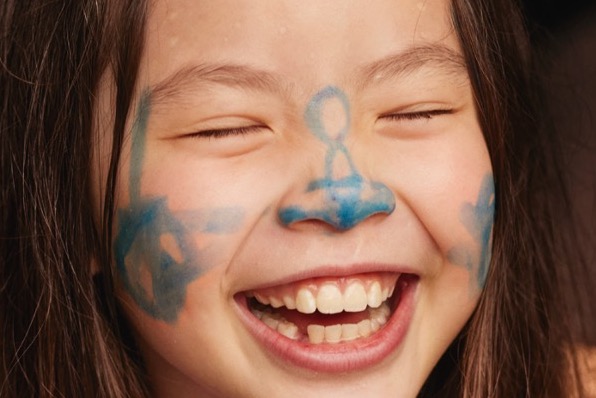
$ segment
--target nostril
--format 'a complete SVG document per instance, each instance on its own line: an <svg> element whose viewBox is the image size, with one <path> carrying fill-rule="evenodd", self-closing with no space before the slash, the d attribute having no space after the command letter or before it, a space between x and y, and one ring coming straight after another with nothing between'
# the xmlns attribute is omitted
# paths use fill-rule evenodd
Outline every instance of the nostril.
<svg viewBox="0 0 596 398"><path fill-rule="evenodd" d="M323 176L308 183L306 189L296 197L294 202L279 210L278 217L282 225L289 226L303 221L317 220L325 223L340 231L351 229L366 219L377 214L391 214L395 208L395 198L391 190L381 182L367 179L359 173L345 144L346 137L350 130L350 106L346 95L338 87L328 86L316 94L309 103L305 112L305 120L314 135L327 146ZM329 131L323 122L323 106L329 101L339 101L340 113L346 117L346 123L339 132Z"/></svg>
<svg viewBox="0 0 596 398"><path fill-rule="evenodd" d="M356 183L347 179L341 180L327 181L322 192L317 189L306 193L300 205L294 205L282 208L278 212L278 218L283 225L289 226L299 222L310 220L317 220L328 224L337 230L341 231L351 229L366 219L377 214L391 215L395 208L395 198L391 190L383 184L376 182L370 182L360 179Z"/></svg>

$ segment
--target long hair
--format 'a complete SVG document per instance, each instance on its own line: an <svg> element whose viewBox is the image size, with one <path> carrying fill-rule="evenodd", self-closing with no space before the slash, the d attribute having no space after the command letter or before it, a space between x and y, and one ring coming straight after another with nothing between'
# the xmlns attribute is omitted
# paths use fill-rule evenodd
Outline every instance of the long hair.
<svg viewBox="0 0 596 398"><path fill-rule="evenodd" d="M113 70L118 92L117 115L126 114L140 56L145 6L142 2L96 1L92 0L57 1L8 0L0 3L0 190L0 397L109 397L142 396L145 390L142 374L123 342L113 304L102 305L94 287L90 264L98 250L98 234L94 227L90 193L90 165L95 95L102 74L109 68Z"/></svg>
<svg viewBox="0 0 596 398"><path fill-rule="evenodd" d="M72 1L6 0L0 5L0 206L0 397L47 396L141 397L150 395L140 359L120 316L113 290L110 249L116 178L126 119L130 110L142 48L147 4L142 1L129 2L89 0ZM420 396L497 397L565 397L571 340L566 324L557 280L565 270L563 253L558 249L552 195L561 186L551 134L542 126L532 72L532 61L519 9L505 0L452 0L452 19L463 49L476 100L479 119L491 157L496 185L496 204L492 265L477 310L432 374ZM115 117L112 152L101 223L93 219L90 182L95 101L98 85L107 70L115 84ZM93 260L102 264L102 278L93 278L90 265Z"/></svg>
<svg viewBox="0 0 596 398"><path fill-rule="evenodd" d="M574 350L568 317L570 305L565 307L561 281L573 278L569 258L557 234L562 226L558 223L570 220L555 215L568 211L569 207L558 159L557 137L548 122L539 85L539 67L532 56L523 20L516 5L506 1L453 0L453 21L461 42L474 92L479 121L489 149L495 180L496 209L493 235L494 241L492 262L486 285L477 308L468 325L443 359L437 371L451 378L450 383L437 383L443 390L436 396L487 397L565 397L579 393L579 382L572 377ZM435 387L428 387L429 395L437 394Z"/></svg>

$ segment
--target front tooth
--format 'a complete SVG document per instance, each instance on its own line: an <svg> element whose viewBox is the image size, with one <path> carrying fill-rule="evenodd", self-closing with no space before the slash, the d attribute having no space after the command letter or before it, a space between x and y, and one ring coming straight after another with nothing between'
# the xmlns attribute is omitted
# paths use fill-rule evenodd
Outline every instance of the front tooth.
<svg viewBox="0 0 596 398"><path fill-rule="evenodd" d="M279 324L279 320L273 318L268 315L270 314L264 313L261 319L261 321L271 328L272 329L277 330L277 328Z"/></svg>
<svg viewBox="0 0 596 398"><path fill-rule="evenodd" d="M299 338L300 334L297 326L293 323L285 321L286 322L280 322L277 327L277 331L281 334L293 340L297 340Z"/></svg>
<svg viewBox="0 0 596 398"><path fill-rule="evenodd" d="M315 312L317 308L316 302L314 296L310 290L306 288L302 288L297 292L296 303L296 308L299 312L307 314L311 314Z"/></svg>
<svg viewBox="0 0 596 398"><path fill-rule="evenodd" d="M339 313L343 311L343 302L341 293L339 289L336 285L332 284L324 284L318 291L316 302L317 309L322 313L327 314L332 314Z"/></svg>
<svg viewBox="0 0 596 398"><path fill-rule="evenodd" d="M307 333L309 338L309 342L313 344L319 344L323 342L325 338L325 327L321 325L318 325L312 324L307 326Z"/></svg>
<svg viewBox="0 0 596 398"><path fill-rule="evenodd" d="M370 321L371 331L374 332L375 332L379 330L381 325L378 323L376 319L371 319Z"/></svg>
<svg viewBox="0 0 596 398"><path fill-rule="evenodd" d="M341 324L336 324L338 325L326 326L325 329L325 338L326 342L331 343L337 343L341 341L342 332L342 328Z"/></svg>
<svg viewBox="0 0 596 398"><path fill-rule="evenodd" d="M388 305L386 304L379 308L381 313L387 318L388 318L391 313L391 311Z"/></svg>
<svg viewBox="0 0 596 398"><path fill-rule="evenodd" d="M395 287L395 285L392 285L389 290L388 295L388 297L391 297L393 295Z"/></svg>
<svg viewBox="0 0 596 398"><path fill-rule="evenodd" d="M266 297L259 293L254 293L256 300L262 304L268 305L269 304L269 300Z"/></svg>
<svg viewBox="0 0 596 398"><path fill-rule="evenodd" d="M387 305L384 305L380 307L372 310L371 310L370 314L371 316L371 320L375 320L379 325L383 325L387 322L390 311Z"/></svg>
<svg viewBox="0 0 596 398"><path fill-rule="evenodd" d="M346 288L343 297L343 306L345 311L350 312L359 312L365 310L368 304L368 300L366 292L363 285L357 282L353 282Z"/></svg>
<svg viewBox="0 0 596 398"><path fill-rule="evenodd" d="M382 291L382 300L385 301L390 296L389 292L389 288L388 287L384 287Z"/></svg>
<svg viewBox="0 0 596 398"><path fill-rule="evenodd" d="M342 333L341 340L344 341L350 341L358 338L359 336L359 329L357 324L343 324L341 325L342 329Z"/></svg>
<svg viewBox="0 0 596 398"><path fill-rule="evenodd" d="M374 281L371 285L367 296L368 304L370 307L375 308L379 307L383 301L383 293L382 293L380 284L378 281Z"/></svg>
<svg viewBox="0 0 596 398"><path fill-rule="evenodd" d="M269 299L270 305L274 308L279 308L283 306L284 305L283 301L275 297L271 296Z"/></svg>
<svg viewBox="0 0 596 398"><path fill-rule="evenodd" d="M293 297L289 295L284 295L283 298L283 302L286 307L287 308L291 310L296 309L296 303Z"/></svg>
<svg viewBox="0 0 596 398"><path fill-rule="evenodd" d="M251 309L251 311L255 316L256 317L259 319L261 319L263 317L263 313L264 312L260 311L254 309Z"/></svg>
<svg viewBox="0 0 596 398"><path fill-rule="evenodd" d="M360 336L363 337L368 337L371 333L371 322L369 319L365 319L358 323L358 331Z"/></svg>

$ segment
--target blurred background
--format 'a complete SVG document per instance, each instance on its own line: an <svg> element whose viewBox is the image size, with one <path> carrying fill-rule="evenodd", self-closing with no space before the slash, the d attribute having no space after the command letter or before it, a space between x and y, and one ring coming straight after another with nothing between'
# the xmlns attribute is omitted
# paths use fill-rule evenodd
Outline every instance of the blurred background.
<svg viewBox="0 0 596 398"><path fill-rule="evenodd" d="M596 347L596 282L596 0L522 0L526 12L529 28L534 45L538 49L546 76L548 100L556 129L560 134L565 163L565 171L570 182L572 205L572 212L575 217L575 237L572 233L568 234L570 240L577 241L577 248L586 261L587 271L590 277L585 279L584 286L574 286L570 291L579 296L584 306L577 311L577 317L590 317L587 330L583 333L578 329L578 337L586 344Z"/></svg>

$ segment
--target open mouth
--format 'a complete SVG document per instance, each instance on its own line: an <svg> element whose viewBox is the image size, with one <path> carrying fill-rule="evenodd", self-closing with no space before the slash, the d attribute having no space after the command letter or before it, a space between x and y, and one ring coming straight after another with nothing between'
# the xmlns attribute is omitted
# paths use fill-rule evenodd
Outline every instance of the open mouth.
<svg viewBox="0 0 596 398"><path fill-rule="evenodd" d="M364 341L371 338L385 327L399 305L403 291L417 279L416 275L393 273L366 273L346 277L334 278L315 278L292 284L245 292L248 308L255 317L274 331L294 341L311 345L337 345L342 343Z"/></svg>

